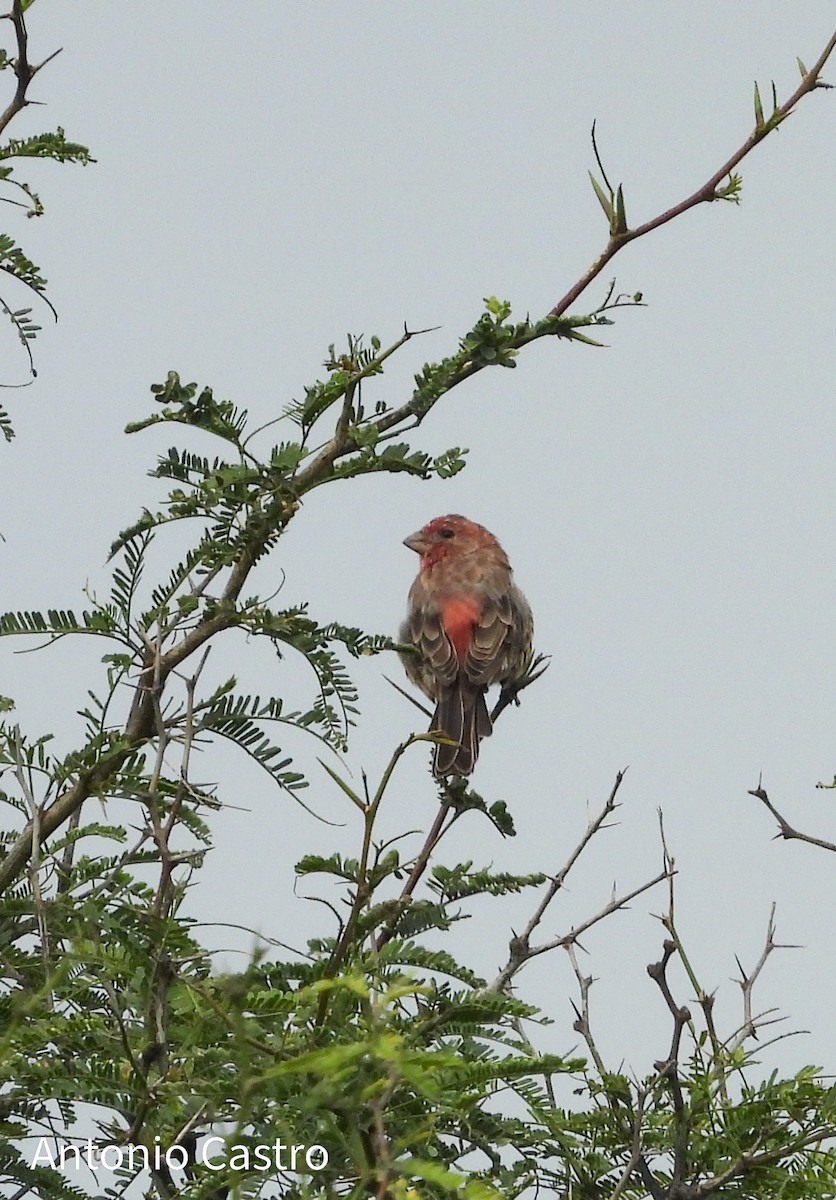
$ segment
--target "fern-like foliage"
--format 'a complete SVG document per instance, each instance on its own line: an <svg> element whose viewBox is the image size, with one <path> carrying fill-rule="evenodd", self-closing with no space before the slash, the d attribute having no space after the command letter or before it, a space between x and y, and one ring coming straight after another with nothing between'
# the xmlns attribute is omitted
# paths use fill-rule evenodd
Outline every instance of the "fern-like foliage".
<svg viewBox="0 0 836 1200"><path fill-rule="evenodd" d="M59 126L55 131L9 139L0 145L0 198L29 218L43 216L45 206L28 181L14 175L19 163L34 159L50 159L59 163L75 162L84 165L93 161L86 146L67 140L64 129ZM14 32L17 48L16 57L0 49L0 82L11 84L7 100L2 101L4 131L23 109L34 102L26 96L33 79L54 54L35 67L28 58L29 40L26 25L26 13L33 0L13 0L9 12L4 14ZM55 310L45 294L46 282L39 268L9 234L0 232L0 273L37 295L55 316ZM36 375L31 344L40 328L31 318L32 309L15 307L5 296L0 296L0 307L9 319L27 357L31 382ZM8 413L0 409L0 431L7 442L14 436ZM2 386L21 386L3 382Z"/></svg>
<svg viewBox="0 0 836 1200"><path fill-rule="evenodd" d="M17 158L48 158L61 163L69 162L84 165L94 162L87 147L67 140L64 129L59 126L55 131L32 135L23 139L10 139L0 147L0 161Z"/></svg>
<svg viewBox="0 0 836 1200"><path fill-rule="evenodd" d="M269 700L263 703L259 697L241 696L228 692L226 685L208 701L199 707L199 713L195 728L197 733L210 732L233 742L264 769L281 788L293 795L309 785L302 774L288 769L292 762L292 757L283 754L282 750L271 741L262 728L265 723L304 725L304 719L297 713L284 714L280 700Z"/></svg>

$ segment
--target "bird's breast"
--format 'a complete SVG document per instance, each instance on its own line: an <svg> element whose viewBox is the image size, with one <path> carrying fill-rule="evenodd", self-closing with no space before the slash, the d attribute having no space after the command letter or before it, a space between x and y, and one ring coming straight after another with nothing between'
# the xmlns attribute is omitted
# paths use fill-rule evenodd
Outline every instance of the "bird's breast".
<svg viewBox="0 0 836 1200"><path fill-rule="evenodd" d="M477 598L469 596L453 596L443 600L440 606L441 617L444 630L455 649L460 662L464 659L470 647L473 627L480 615L482 605Z"/></svg>

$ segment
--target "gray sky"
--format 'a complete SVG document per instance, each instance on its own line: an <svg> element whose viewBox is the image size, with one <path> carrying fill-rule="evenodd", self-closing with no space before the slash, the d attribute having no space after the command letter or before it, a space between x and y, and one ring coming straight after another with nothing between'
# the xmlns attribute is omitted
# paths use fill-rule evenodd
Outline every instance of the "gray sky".
<svg viewBox="0 0 836 1200"><path fill-rule="evenodd" d="M39 380L28 392L5 392L19 436L3 453L4 608L82 606L81 587L107 588L106 551L115 533L164 493L144 472L169 444L202 445L169 429L124 438L124 424L152 410L148 388L173 368L267 420L320 374L327 345L351 330L394 340L404 325L443 327L403 349L373 394L401 402L422 362L450 354L491 293L511 300L519 316L547 312L605 245L606 225L588 182L593 117L603 158L635 224L685 197L722 163L752 128L752 80L784 97L797 86L796 55L812 64L833 29L829 1L610 5L427 3L421 5L249 3L233 21L221 4L59 4L41 0L29 19L34 58L64 46L31 93L49 107L30 109L11 131L16 137L58 124L91 147L97 166L32 169L48 215L9 229L44 268L61 320L35 343ZM394 632L416 564L400 540L435 514L460 510L499 535L536 612L538 648L553 655L553 668L484 747L474 786L511 806L520 836L506 843L473 819L441 854L511 870L556 870L609 790L617 769L629 764L620 826L599 837L543 933L553 936L658 869L657 806L677 860L679 926L705 987L722 986L721 1013L735 1016L734 955L750 966L760 953L771 900L777 900L779 938L806 948L773 957L757 999L781 1006L810 1037L778 1048L778 1062L821 1061L831 1040L836 938L831 917L834 863L810 847L772 842L773 825L747 792L759 779L798 825L833 837L833 794L814 790L836 770L833 619L836 557L833 376L836 96L819 91L743 165L743 206L707 205L625 250L574 309L594 308L613 273L622 291L642 290L649 308L621 313L604 350L544 341L522 353L517 370L482 373L439 405L415 441L430 450L469 446L469 468L447 484L381 477L316 491L258 578L263 592L310 599L314 615ZM322 907L290 900L293 863L305 852L359 847L355 816L316 766L313 742L285 738L318 783L307 798L342 829L317 824L233 753L207 756L203 777L223 779L231 803L192 909L204 919L240 921L297 944L322 926ZM668 1019L644 967L659 951L661 892L587 938L602 1045L642 1070L664 1050ZM78 733L67 719L97 682L98 647L69 645L21 659L5 644L2 691L16 696L23 726L59 729L58 745L69 749ZM356 664L364 715L348 763L375 778L396 744L414 728L413 710L380 679L399 667L380 658ZM311 680L233 635L212 653L216 679L235 669L244 689L308 700ZM383 819L386 829L426 828L436 808L420 747L397 774ZM571 978L564 957L550 956L521 977L522 991L559 1018L552 1045L569 1047ZM459 935L478 968L491 975L535 901L526 898ZM248 939L208 931L212 944L248 946ZM3 376L22 377L21 358Z"/></svg>

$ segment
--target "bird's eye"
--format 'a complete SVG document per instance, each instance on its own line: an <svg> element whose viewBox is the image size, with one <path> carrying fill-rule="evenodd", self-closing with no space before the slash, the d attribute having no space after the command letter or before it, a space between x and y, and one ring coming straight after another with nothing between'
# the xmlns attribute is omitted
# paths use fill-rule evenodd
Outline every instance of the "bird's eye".
<svg viewBox="0 0 836 1200"><path fill-rule="evenodd" d="M447 539L454 537L454 531L451 527L446 527L440 530L440 537Z"/></svg>

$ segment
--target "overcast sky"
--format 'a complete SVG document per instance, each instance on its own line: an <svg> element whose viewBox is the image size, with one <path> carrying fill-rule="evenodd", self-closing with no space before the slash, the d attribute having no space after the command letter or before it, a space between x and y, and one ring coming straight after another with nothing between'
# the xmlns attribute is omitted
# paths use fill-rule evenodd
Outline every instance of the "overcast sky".
<svg viewBox="0 0 836 1200"><path fill-rule="evenodd" d="M48 208L42 220L6 225L43 268L61 320L35 343L39 380L27 391L3 393L19 435L2 453L4 608L82 606L84 584L105 591L109 542L164 490L144 473L171 443L212 452L211 442L169 428L125 438L124 425L152 410L149 387L174 369L267 420L321 374L327 346L353 330L393 341L404 326L442 328L406 346L368 396L402 402L421 363L450 354L491 293L510 300L519 316L545 314L605 245L606 224L588 182L592 119L610 177L623 183L631 223L652 217L701 185L751 130L753 79L785 96L798 85L797 55L812 64L833 30L832 2L564 4L297 4L276 0L238 5L39 1L29 19L33 58L64 48L38 79L14 137L60 124L99 160L87 169L35 163L30 174ZM468 446L469 468L448 483L381 477L316 490L257 579L262 592L309 600L315 616L394 632L417 562L400 540L437 513L461 511L497 533L535 610L538 648L554 656L552 668L484 746L474 784L489 799L506 798L518 824L514 842L474 817L441 855L510 870L556 870L626 764L621 824L599 838L543 933L554 936L659 869L656 811L661 805L677 865L679 928L705 987L721 986L720 1014L737 1016L734 955L750 966L760 953L771 901L777 901L779 939L805 947L774 956L756 998L811 1034L775 1052L784 1065L823 1061L832 1043L834 860L808 846L775 842L769 817L747 793L760 778L790 819L828 838L836 835L833 793L815 789L836 772L834 399L836 94L816 92L796 112L743 166L743 205L706 205L625 250L574 307L595 308L614 273L623 292L642 291L649 307L620 313L603 350L543 340L521 354L517 371L486 371L441 402L414 441L430 451ZM231 808L216 818L217 844L190 906L204 920L239 921L297 944L322 927L327 910L291 896L294 862L308 850L357 852L357 817L317 767L312 742L284 739L315 780L307 799L340 829L317 823L233 752L207 757L202 777L222 779ZM585 939L604 1053L648 1071L669 1037L660 999L644 970L661 946L658 892ZM87 687L99 683L98 648L69 646L18 658L5 642L2 691L16 696L21 723L33 732L56 728L60 748L75 746ZM363 715L346 765L375 779L396 744L415 728L415 711L381 680L399 665L379 657L356 665ZM261 647L231 638L212 653L215 680L236 669L244 688L307 704L311 681ZM387 831L428 827L436 804L420 746L398 772L382 818ZM535 900L499 904L458 939L479 970L492 975ZM559 1019L549 1045L570 1047L572 979L564 957L550 956L521 977L521 990ZM3 342L3 379L22 379L26 367L10 335ZM208 930L211 945L249 947L248 936Z"/></svg>

